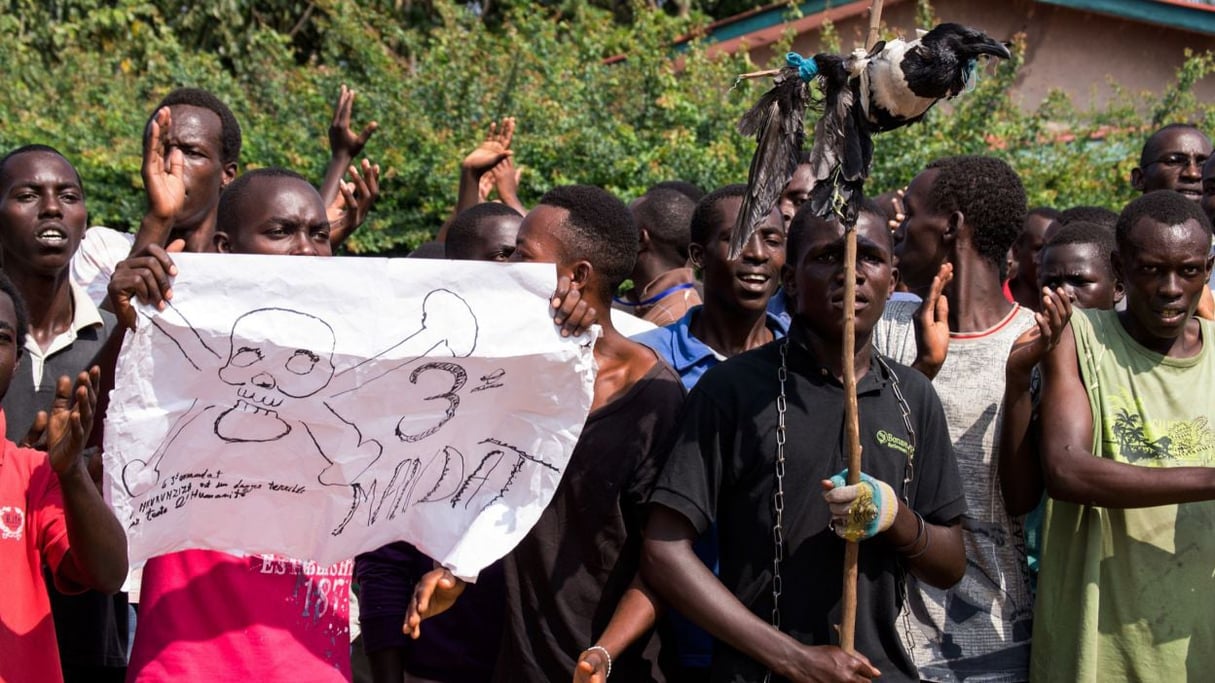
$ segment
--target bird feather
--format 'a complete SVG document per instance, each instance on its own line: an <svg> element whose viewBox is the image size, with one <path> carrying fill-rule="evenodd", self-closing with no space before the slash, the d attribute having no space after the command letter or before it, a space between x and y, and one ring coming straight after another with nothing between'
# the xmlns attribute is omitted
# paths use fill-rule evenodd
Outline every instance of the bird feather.
<svg viewBox="0 0 1215 683"><path fill-rule="evenodd" d="M731 238L729 252L731 260L737 258L758 227L776 204L784 187L797 167L804 139L804 115L809 99L808 86L799 78L795 69L786 68L781 70L773 87L764 94L755 105L742 116L738 124L740 134L756 137L757 145L748 174L748 185Z"/></svg>

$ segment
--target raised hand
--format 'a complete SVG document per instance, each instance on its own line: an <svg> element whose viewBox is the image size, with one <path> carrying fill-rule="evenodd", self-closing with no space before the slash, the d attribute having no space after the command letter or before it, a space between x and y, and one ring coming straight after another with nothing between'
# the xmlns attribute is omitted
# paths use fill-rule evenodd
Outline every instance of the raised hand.
<svg viewBox="0 0 1215 683"><path fill-rule="evenodd" d="M30 426L26 433L18 443L19 447L31 448L45 452L47 450L46 441L47 436L46 432L49 420L49 416L47 411L37 411L34 421Z"/></svg>
<svg viewBox="0 0 1215 683"><path fill-rule="evenodd" d="M497 165L501 160L511 155L510 146L515 126L515 120L512 116L503 119L500 126L497 122L491 122L485 140L463 160L461 165L464 170L480 174L485 172Z"/></svg>
<svg viewBox="0 0 1215 683"><path fill-rule="evenodd" d="M1042 288L1042 311L1035 314L1036 325L1020 335L1014 343L1009 355L1006 366L1006 372L1028 378L1034 366L1041 362L1058 343L1072 315L1072 305L1070 299L1062 288L1055 289Z"/></svg>
<svg viewBox="0 0 1215 683"><path fill-rule="evenodd" d="M499 198L503 203L521 213L526 214L527 210L518 198L517 192L523 169L515 166L512 157L506 157L494 167L493 172L495 183Z"/></svg>
<svg viewBox="0 0 1215 683"><path fill-rule="evenodd" d="M572 286L570 278L562 275L558 280L558 285L551 298L550 305L553 312L553 320L563 337L576 336L580 335L596 322L598 313L596 309L588 304L585 299L581 298L580 291Z"/></svg>
<svg viewBox="0 0 1215 683"><path fill-rule="evenodd" d="M164 310L166 302L172 298L171 277L177 275L177 268L168 254L185 248L183 240L176 240L166 249L156 244L149 244L117 265L108 287L111 304L119 323L133 331L136 326L136 314L134 308L134 298L145 304L153 305L159 310Z"/></svg>
<svg viewBox="0 0 1215 683"><path fill-rule="evenodd" d="M410 603L403 628L403 633L415 639L421 635L420 624L424 620L447 611L461 595L467 583L456 577L446 568L437 568L422 576L416 585L413 598Z"/></svg>
<svg viewBox="0 0 1215 683"><path fill-rule="evenodd" d="M352 164L347 170L352 180L350 183L340 183L338 194L328 207L326 211L330 226L330 245L334 248L344 242L346 238L362 225L380 193L379 183L380 167L367 159L363 159L360 169Z"/></svg>
<svg viewBox="0 0 1215 683"><path fill-rule="evenodd" d="M891 231L896 231L905 218L905 213L903 203L903 199L905 195L906 187L897 190L891 200L891 207L893 211L894 218L888 220L888 226Z"/></svg>
<svg viewBox="0 0 1215 683"><path fill-rule="evenodd" d="M96 365L76 376L74 391L72 380L66 376L60 376L56 386L56 394L49 412L46 433L47 451L52 468L59 474L64 474L77 465L92 427L97 398L100 370Z"/></svg>
<svg viewBox="0 0 1215 683"><path fill-rule="evenodd" d="M182 151L175 147L165 153L165 137L171 129L172 121L170 107L162 107L154 116L149 126L149 140L145 147L141 172L148 201L148 214L167 229L177 217L185 203L186 191L184 180L184 157Z"/></svg>
<svg viewBox="0 0 1215 683"><path fill-rule="evenodd" d="M335 105L333 118L328 132L331 152L334 157L340 156L347 161L352 160L361 153L366 143L378 128L378 122L373 121L366 125L360 133L355 133L351 126L352 110L356 93L343 84L340 89L339 97Z"/></svg>
<svg viewBox="0 0 1215 683"><path fill-rule="evenodd" d="M483 203L488 201L491 194L495 187L498 170L506 160L506 158L492 169L482 174L478 180L478 202Z"/></svg>
<svg viewBox="0 0 1215 683"><path fill-rule="evenodd" d="M933 280L929 293L915 314L915 329L918 353L913 367L931 379L936 375L946 358L950 339L948 298L944 295L944 288L951 282L953 275L952 264L947 262L942 264Z"/></svg>

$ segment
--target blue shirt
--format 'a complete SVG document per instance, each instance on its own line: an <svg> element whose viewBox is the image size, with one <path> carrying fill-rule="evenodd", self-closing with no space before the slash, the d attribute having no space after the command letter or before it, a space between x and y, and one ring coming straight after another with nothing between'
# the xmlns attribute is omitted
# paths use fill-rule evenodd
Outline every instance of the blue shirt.
<svg viewBox="0 0 1215 683"><path fill-rule="evenodd" d="M786 297L785 291L782 286L770 299L767 306L767 310L770 317L774 317L780 321L783 329L786 333L791 324L792 319L792 315L789 309L789 302Z"/></svg>
<svg viewBox="0 0 1215 683"><path fill-rule="evenodd" d="M690 333L690 327L693 316L698 314L704 306L694 306L681 319L669 325L635 335L630 339L650 347L678 373L685 388L690 391L704 372L727 359ZM772 313L770 306L765 325L773 334L775 339L784 338L788 329L788 323Z"/></svg>

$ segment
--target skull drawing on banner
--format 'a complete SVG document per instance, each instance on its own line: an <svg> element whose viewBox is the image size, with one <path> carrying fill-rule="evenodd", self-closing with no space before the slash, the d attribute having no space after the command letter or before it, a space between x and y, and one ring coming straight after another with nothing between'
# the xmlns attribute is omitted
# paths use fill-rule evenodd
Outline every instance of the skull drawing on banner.
<svg viewBox="0 0 1215 683"><path fill-rule="evenodd" d="M236 402L216 419L215 433L227 442L264 442L278 439L291 432L291 424L279 417L279 408L286 402L311 396L325 388L334 376L333 354L335 343L334 331L328 323L314 316L281 308L264 308L246 312L233 323L229 356L219 373L220 380L235 388ZM277 341L275 346L256 341L268 339L272 334Z"/></svg>

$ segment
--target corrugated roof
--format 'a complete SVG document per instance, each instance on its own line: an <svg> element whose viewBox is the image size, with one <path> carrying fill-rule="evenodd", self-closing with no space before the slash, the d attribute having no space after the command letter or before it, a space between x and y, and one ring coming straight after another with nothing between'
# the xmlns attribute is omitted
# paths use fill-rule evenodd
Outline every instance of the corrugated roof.
<svg viewBox="0 0 1215 683"><path fill-rule="evenodd" d="M707 26L702 36L710 51L734 52L743 42L753 49L777 41L786 29L791 28L800 34L819 28L826 18L836 22L867 12L871 4L870 0L859 0L841 3L837 0L810 0L797 5L803 18L789 21L790 8L787 2L774 3L717 21ZM1166 26L1192 32L1215 35L1215 5L1197 0L1034 0L1042 3L1114 16L1135 21ZM886 0L887 7L905 0ZM689 41L689 36L678 43Z"/></svg>
<svg viewBox="0 0 1215 683"><path fill-rule="evenodd" d="M1215 6L1201 2L1182 0L1036 0L1043 3L1109 15L1141 22L1166 26L1192 32L1215 35Z"/></svg>

